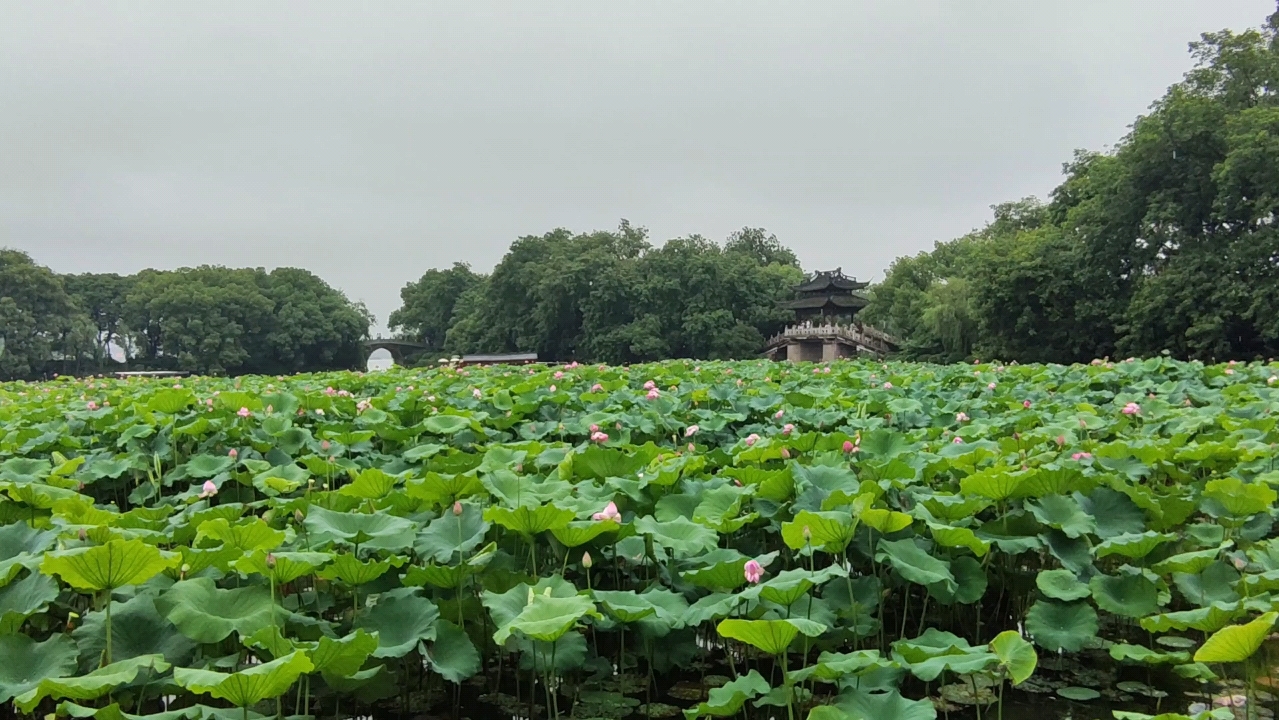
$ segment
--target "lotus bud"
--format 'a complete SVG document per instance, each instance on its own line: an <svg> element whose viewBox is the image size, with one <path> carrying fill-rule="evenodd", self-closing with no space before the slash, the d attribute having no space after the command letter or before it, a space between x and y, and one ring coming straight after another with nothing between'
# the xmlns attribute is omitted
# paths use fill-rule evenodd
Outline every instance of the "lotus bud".
<svg viewBox="0 0 1279 720"><path fill-rule="evenodd" d="M87 541L87 533L84 528L80 528L78 532L78 537L80 541Z"/></svg>
<svg viewBox="0 0 1279 720"><path fill-rule="evenodd" d="M263 513L262 518L263 522L270 523L274 519L275 509L270 509Z"/></svg>
<svg viewBox="0 0 1279 720"><path fill-rule="evenodd" d="M295 523L301 525L304 521L305 517L300 509L294 511L294 517Z"/></svg>
<svg viewBox="0 0 1279 720"><path fill-rule="evenodd" d="M534 600L535 596L535 591L531 588L529 588L528 593L528 597L527 604L531 604Z"/></svg>
<svg viewBox="0 0 1279 720"><path fill-rule="evenodd" d="M689 452L695 452L696 449L695 444L690 442L687 447Z"/></svg>
<svg viewBox="0 0 1279 720"><path fill-rule="evenodd" d="M463 507L459 500L455 502L452 507L452 511L455 516L460 516L463 512Z"/></svg>
<svg viewBox="0 0 1279 720"><path fill-rule="evenodd" d="M231 448L228 452L228 456L235 460L238 456L238 452L235 448Z"/></svg>
<svg viewBox="0 0 1279 720"><path fill-rule="evenodd" d="M843 442L843 450L845 454L853 452L855 446L851 441L847 440Z"/></svg>
<svg viewBox="0 0 1279 720"><path fill-rule="evenodd" d="M782 459L790 459L790 454L788 448L782 448L780 452Z"/></svg>
<svg viewBox="0 0 1279 720"><path fill-rule="evenodd" d="M328 440L322 440L320 444L321 450L326 452L330 449L331 445Z"/></svg>
<svg viewBox="0 0 1279 720"><path fill-rule="evenodd" d="M592 567L593 563L592 559L588 551L583 553L581 562L583 567L588 569Z"/></svg>
<svg viewBox="0 0 1279 720"><path fill-rule="evenodd" d="M1058 435L1055 440L1058 447L1064 446L1066 439L1063 435Z"/></svg>
<svg viewBox="0 0 1279 720"><path fill-rule="evenodd" d="M276 566L276 559L274 554L268 553L265 559L265 562L268 569L274 569Z"/></svg>
<svg viewBox="0 0 1279 720"><path fill-rule="evenodd" d="M805 541L807 542L811 541L812 535L811 529L808 525L804 525L802 531L802 535Z"/></svg>

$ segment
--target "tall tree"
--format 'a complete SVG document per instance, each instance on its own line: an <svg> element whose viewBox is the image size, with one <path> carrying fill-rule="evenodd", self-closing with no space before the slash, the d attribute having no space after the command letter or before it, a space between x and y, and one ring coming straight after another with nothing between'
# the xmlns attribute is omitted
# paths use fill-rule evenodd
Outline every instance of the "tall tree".
<svg viewBox="0 0 1279 720"><path fill-rule="evenodd" d="M461 297L484 280L483 276L475 274L467 263L456 262L450 269L430 269L418 279L402 288L400 294L402 305L389 316L388 325L401 336L424 343L432 351L443 348L448 330L453 324L456 308Z"/></svg>
<svg viewBox="0 0 1279 720"><path fill-rule="evenodd" d="M0 335L3 339L3 348L0 352L0 377L7 379L32 378L48 372L74 370L79 351L85 347L88 321L67 293L60 278L49 269L36 263L25 253L10 249L0 249Z"/></svg>

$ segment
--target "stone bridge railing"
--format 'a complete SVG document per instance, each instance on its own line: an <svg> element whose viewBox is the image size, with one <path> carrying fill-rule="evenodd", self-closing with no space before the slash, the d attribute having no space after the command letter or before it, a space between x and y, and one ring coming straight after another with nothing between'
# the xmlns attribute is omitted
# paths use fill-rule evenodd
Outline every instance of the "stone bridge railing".
<svg viewBox="0 0 1279 720"><path fill-rule="evenodd" d="M858 345L881 355L887 355L898 347L900 343L892 336L869 326L857 324L845 325L828 324L826 325L796 325L788 327L768 341L769 347L784 343L789 340L820 340L834 338L845 340Z"/></svg>

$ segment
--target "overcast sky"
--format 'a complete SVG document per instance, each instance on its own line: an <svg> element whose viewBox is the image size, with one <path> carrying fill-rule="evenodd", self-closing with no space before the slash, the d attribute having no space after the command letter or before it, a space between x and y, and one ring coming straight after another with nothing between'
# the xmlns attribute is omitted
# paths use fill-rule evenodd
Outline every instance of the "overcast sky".
<svg viewBox="0 0 1279 720"><path fill-rule="evenodd" d="M839 266L852 275L877 280L894 257L917 252L985 223L991 204L1051 191L1075 148L1101 149L1121 139L1128 125L1191 66L1186 44L1204 31L1260 25L1275 0L897 0L454 2L46 2L0 1L0 245L19 247L59 272L115 271L211 264L306 267L369 306L383 324L405 282L459 259L488 272L514 238L562 227L583 231L615 227L621 217L648 228L655 242L695 232L718 240L742 225L765 227L797 251L807 270Z"/></svg>

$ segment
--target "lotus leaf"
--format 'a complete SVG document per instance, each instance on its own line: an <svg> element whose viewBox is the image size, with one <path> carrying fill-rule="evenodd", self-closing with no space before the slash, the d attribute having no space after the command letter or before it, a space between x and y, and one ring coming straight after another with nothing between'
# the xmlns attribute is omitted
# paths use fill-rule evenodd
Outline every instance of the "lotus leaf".
<svg viewBox="0 0 1279 720"><path fill-rule="evenodd" d="M75 643L67 635L55 635L42 642L37 642L24 634L0 635L0 702L4 702L35 689L43 679L62 677L76 670L78 650Z"/></svg>
<svg viewBox="0 0 1279 720"><path fill-rule="evenodd" d="M91 700L104 696L119 686L132 682L139 672L144 670L160 673L166 672L170 667L161 655L144 655L116 662L80 676L58 677L47 677L41 680L33 687L14 698L14 705L25 713L29 713L45 698L81 700Z"/></svg>
<svg viewBox="0 0 1279 720"><path fill-rule="evenodd" d="M253 586L231 589L219 589L211 578L197 578L176 583L154 600L156 610L176 626L183 635L199 643L218 643L234 632L246 637L272 624L274 609L267 586Z"/></svg>
<svg viewBox="0 0 1279 720"><path fill-rule="evenodd" d="M1064 569L1043 570L1036 576L1036 584L1038 588L1046 597L1057 600L1070 601L1078 600L1090 597L1093 592L1089 586L1079 580L1075 573Z"/></svg>
<svg viewBox="0 0 1279 720"><path fill-rule="evenodd" d="M390 551L406 550L412 546L417 528L411 521L385 513L369 514L335 512L313 505L308 511L304 521L309 541L316 548L332 544Z"/></svg>
<svg viewBox="0 0 1279 720"><path fill-rule="evenodd" d="M299 676L313 670L315 666L302 650L289 655L233 673L225 673L207 670L180 668L174 668L173 680L178 686L198 694L207 694L227 701L238 707L248 707L264 700L276 697L286 692Z"/></svg>
<svg viewBox="0 0 1279 720"><path fill-rule="evenodd" d="M927 586L940 585L952 594L959 589L948 563L930 555L911 539L895 541L880 540L877 546L876 560L884 563L886 559L902 577L911 582Z"/></svg>
<svg viewBox="0 0 1279 720"><path fill-rule="evenodd" d="M757 670L752 670L747 674L710 691L706 701L685 711L685 717L690 720L705 716L726 717L737 715L746 701L771 691L770 686Z"/></svg>
<svg viewBox="0 0 1279 720"><path fill-rule="evenodd" d="M1098 628L1098 616L1091 606L1085 602L1065 603L1047 600L1039 600L1028 611L1025 623L1026 631L1040 647L1050 651L1062 651L1076 652L1083 648L1084 644L1096 635Z"/></svg>
<svg viewBox="0 0 1279 720"><path fill-rule="evenodd" d="M379 658L399 658L414 650L420 641L436 639L436 622L439 617L439 611L436 605L429 600L416 594L416 589L408 588L381 594L373 607L358 616L356 624L358 629L363 629L378 636L379 647L371 654Z"/></svg>
<svg viewBox="0 0 1279 720"><path fill-rule="evenodd" d="M801 633L809 637L817 637L828 629L823 625L803 619L792 618L783 620L753 620L729 619L721 621L716 628L720 636L746 643L770 655L778 655L785 651L793 640Z"/></svg>
<svg viewBox="0 0 1279 720"><path fill-rule="evenodd" d="M440 619L437 625L436 639L431 645L429 651L424 654L428 663L433 670L450 682L459 683L481 671L481 658L470 638L461 628L446 620Z"/></svg>
<svg viewBox="0 0 1279 720"><path fill-rule="evenodd" d="M118 588L143 582L179 562L181 556L171 553L165 553L137 539L131 540L112 540L103 545L46 553L39 569L47 575L56 575L63 581L80 590L91 592Z"/></svg>
<svg viewBox="0 0 1279 720"><path fill-rule="evenodd" d="M1214 633L1194 654L1194 661L1205 663L1221 663L1242 662L1252 656L1259 648L1269 634L1275 622L1279 617L1279 611L1266 613L1249 623L1224 627Z"/></svg>
<svg viewBox="0 0 1279 720"><path fill-rule="evenodd" d="M994 637L989 646L992 652L998 657L1000 667L1014 685L1018 685L1030 678L1036 668L1038 657L1032 645L1024 639L1016 631L1005 631Z"/></svg>

